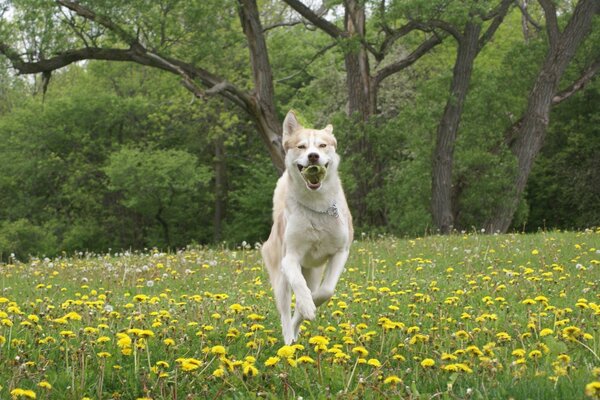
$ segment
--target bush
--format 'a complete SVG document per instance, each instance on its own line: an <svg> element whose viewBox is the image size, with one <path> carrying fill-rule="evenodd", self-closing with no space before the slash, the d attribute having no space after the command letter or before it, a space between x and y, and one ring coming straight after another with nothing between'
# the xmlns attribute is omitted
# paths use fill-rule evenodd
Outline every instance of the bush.
<svg viewBox="0 0 600 400"><path fill-rule="evenodd" d="M43 227L35 225L26 219L21 219L14 221L5 221L0 224L0 261L6 261L10 258L24 259L36 255L44 255L52 253L57 247L57 241L55 236Z"/></svg>

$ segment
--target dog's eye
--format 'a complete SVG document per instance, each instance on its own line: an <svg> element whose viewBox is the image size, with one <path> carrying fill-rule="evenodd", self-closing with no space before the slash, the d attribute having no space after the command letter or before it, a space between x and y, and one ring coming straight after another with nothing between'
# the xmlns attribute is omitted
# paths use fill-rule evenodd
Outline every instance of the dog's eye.
<svg viewBox="0 0 600 400"><path fill-rule="evenodd" d="M321 148L325 148L327 145L323 143L324 144L320 144L319 147Z"/></svg>
<svg viewBox="0 0 600 400"><path fill-rule="evenodd" d="M297 148L300 149L306 149L306 145L298 145Z"/></svg>

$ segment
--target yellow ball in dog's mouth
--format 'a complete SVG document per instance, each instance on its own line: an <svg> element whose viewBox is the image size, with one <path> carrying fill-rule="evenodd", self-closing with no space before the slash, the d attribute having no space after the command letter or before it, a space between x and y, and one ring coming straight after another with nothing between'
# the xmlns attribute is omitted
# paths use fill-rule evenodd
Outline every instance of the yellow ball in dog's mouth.
<svg viewBox="0 0 600 400"><path fill-rule="evenodd" d="M308 182L312 184L317 184L321 182L325 178L326 172L326 168L320 165L312 165L302 169L301 173Z"/></svg>

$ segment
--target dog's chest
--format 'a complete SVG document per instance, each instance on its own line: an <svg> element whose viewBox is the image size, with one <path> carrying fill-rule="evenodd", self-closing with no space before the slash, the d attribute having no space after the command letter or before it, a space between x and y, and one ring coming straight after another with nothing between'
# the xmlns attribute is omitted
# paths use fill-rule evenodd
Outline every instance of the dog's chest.
<svg viewBox="0 0 600 400"><path fill-rule="evenodd" d="M319 215L307 213L303 215L296 215L288 221L288 228L290 228L287 233L286 247L295 249L299 252L302 259L302 265L305 267L315 267L323 265L332 255L347 247L348 237L348 229L347 224L343 216L336 217L328 215Z"/></svg>

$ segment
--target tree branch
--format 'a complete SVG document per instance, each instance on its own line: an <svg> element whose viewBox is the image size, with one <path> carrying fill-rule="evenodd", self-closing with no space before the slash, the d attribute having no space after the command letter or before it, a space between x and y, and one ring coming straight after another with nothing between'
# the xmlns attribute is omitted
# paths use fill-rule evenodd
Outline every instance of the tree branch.
<svg viewBox="0 0 600 400"><path fill-rule="evenodd" d="M385 37L379 48L379 49L375 55L377 61L381 61L385 56L395 41L405 36L414 30L418 29L417 24L412 21L410 21L398 29L394 30L384 25L383 29L385 33Z"/></svg>
<svg viewBox="0 0 600 400"><path fill-rule="evenodd" d="M484 46L493 36L501 24L509 10L511 4L514 0L502 0L502 1L495 10L493 20L488 28L479 40L479 50L481 50Z"/></svg>
<svg viewBox="0 0 600 400"><path fill-rule="evenodd" d="M546 28L549 38L550 46L553 47L558 43L560 32L559 30L555 6L552 0L539 0L539 2L542 7L544 11L546 22Z"/></svg>
<svg viewBox="0 0 600 400"><path fill-rule="evenodd" d="M542 28L540 24L536 22L527 10L527 9L524 4L517 0L515 0L515 2L519 8L522 14L529 23L535 28L537 32L541 31Z"/></svg>
<svg viewBox="0 0 600 400"><path fill-rule="evenodd" d="M276 81L277 83L283 82L292 78L302 73L319 57L324 54L329 50L337 45L337 41L332 43L326 46L321 49L311 57L311 58L300 70L286 77L281 78Z"/></svg>
<svg viewBox="0 0 600 400"><path fill-rule="evenodd" d="M412 21L416 26L419 29L426 32L431 32L434 28L438 28L443 30L451 35L459 42L463 41L464 36L455 26L443 20L434 19L424 22L420 22L413 20Z"/></svg>
<svg viewBox="0 0 600 400"><path fill-rule="evenodd" d="M552 105L557 105L571 97L574 94L583 89L593 80L600 69L600 58L596 58L582 73L579 78L574 81L571 85L559 92L552 98Z"/></svg>
<svg viewBox="0 0 600 400"><path fill-rule="evenodd" d="M78 15L88 20L93 21L105 27L113 32L133 49L143 51L145 50L137 38L122 28L107 17L97 14L91 10L74 1L60 0L55 0L58 4L63 6L74 12Z"/></svg>
<svg viewBox="0 0 600 400"><path fill-rule="evenodd" d="M378 71L374 79L374 83L377 87L384 79L397 72L408 67L414 63L433 48L442 42L442 40L439 36L435 35L426 40L408 56L389 65Z"/></svg>
<svg viewBox="0 0 600 400"><path fill-rule="evenodd" d="M297 0L284 0L288 5L314 25L322 30L328 34L332 37L337 39L344 36L344 32L338 28L335 24L331 23L314 12L302 2Z"/></svg>

